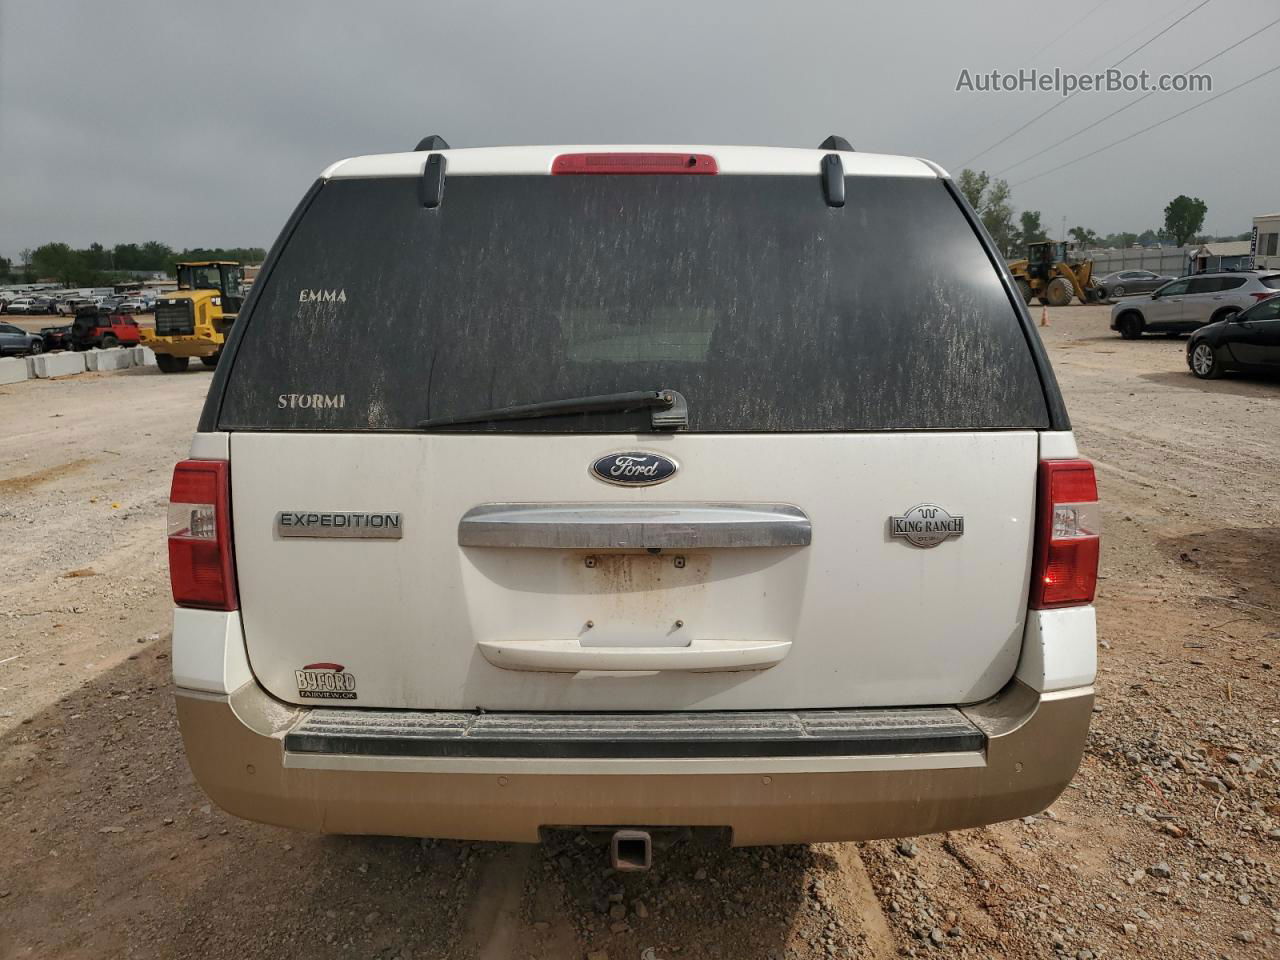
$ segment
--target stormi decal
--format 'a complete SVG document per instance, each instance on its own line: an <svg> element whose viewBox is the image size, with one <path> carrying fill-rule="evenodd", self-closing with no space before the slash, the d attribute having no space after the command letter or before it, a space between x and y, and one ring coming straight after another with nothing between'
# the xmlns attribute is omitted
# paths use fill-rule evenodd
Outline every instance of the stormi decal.
<svg viewBox="0 0 1280 960"><path fill-rule="evenodd" d="M300 289L298 303L347 303L347 298L344 289Z"/></svg>
<svg viewBox="0 0 1280 960"><path fill-rule="evenodd" d="M278 395L278 409L341 409L345 407L345 394L301 394L292 393Z"/></svg>

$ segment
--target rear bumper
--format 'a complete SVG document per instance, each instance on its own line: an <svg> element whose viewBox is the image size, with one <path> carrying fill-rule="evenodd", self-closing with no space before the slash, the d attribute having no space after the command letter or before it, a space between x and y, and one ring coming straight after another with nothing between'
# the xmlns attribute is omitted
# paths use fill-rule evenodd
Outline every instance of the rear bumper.
<svg viewBox="0 0 1280 960"><path fill-rule="evenodd" d="M281 705L250 680L228 695L177 689L178 718L191 768L204 790L222 809L248 819L325 833L397 835L522 842L537 841L540 827L619 826L706 826L730 828L737 845L861 840L914 835L981 825L1040 812L1060 794L1078 768L1094 703L1091 685L1041 694L1016 679L998 696L961 712L986 738L982 748L965 752L813 757L619 758L530 759L421 757L287 752L284 738L310 711Z"/></svg>

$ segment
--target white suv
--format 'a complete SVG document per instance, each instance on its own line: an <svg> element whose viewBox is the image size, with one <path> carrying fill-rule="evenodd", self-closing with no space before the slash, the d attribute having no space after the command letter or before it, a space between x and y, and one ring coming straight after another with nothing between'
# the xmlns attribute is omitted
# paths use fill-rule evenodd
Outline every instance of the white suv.
<svg viewBox="0 0 1280 960"><path fill-rule="evenodd" d="M837 138L817 150L702 146L588 146L450 149L434 138L417 152L346 159L325 170L283 229L218 364L189 459L175 468L169 521L178 715L193 773L214 801L242 817L318 831L535 841L543 828L609 826L647 855L646 830L671 826L728 828L737 844L869 839L968 827L1041 811L1068 784L1082 755L1093 701L1098 513L1094 468L1078 452L1049 362L1002 260L945 172L921 159L855 153Z"/></svg>

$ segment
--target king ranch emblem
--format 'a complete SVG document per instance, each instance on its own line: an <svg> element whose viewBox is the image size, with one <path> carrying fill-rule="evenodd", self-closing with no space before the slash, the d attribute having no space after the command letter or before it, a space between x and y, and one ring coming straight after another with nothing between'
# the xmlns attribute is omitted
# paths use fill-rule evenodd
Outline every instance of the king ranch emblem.
<svg viewBox="0 0 1280 960"><path fill-rule="evenodd" d="M914 546L922 548L931 548L952 537L962 536L964 532L964 518L950 515L946 510L934 504L919 504L899 516L893 516L889 518L891 536L903 539Z"/></svg>
<svg viewBox="0 0 1280 960"><path fill-rule="evenodd" d="M350 700L357 699L355 675L346 671L343 665L330 662L319 662L306 665L295 672L299 698Z"/></svg>

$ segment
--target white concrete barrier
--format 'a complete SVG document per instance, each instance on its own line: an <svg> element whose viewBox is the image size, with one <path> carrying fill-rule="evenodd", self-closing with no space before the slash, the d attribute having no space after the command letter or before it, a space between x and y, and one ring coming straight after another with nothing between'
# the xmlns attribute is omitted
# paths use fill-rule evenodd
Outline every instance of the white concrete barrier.
<svg viewBox="0 0 1280 960"><path fill-rule="evenodd" d="M115 348L113 349L97 349L89 351L85 354L87 369L91 371L109 371L129 368L135 365L134 348Z"/></svg>
<svg viewBox="0 0 1280 960"><path fill-rule="evenodd" d="M60 353L41 354L31 358L34 376L38 378L48 378L77 374L86 371L86 361L83 353L67 352Z"/></svg>
<svg viewBox="0 0 1280 960"><path fill-rule="evenodd" d="M156 366L155 352L148 348L139 346L133 349L134 355L134 364L137 366Z"/></svg>
<svg viewBox="0 0 1280 960"><path fill-rule="evenodd" d="M5 358L0 360L0 385L22 382L28 379L27 363L25 358Z"/></svg>

